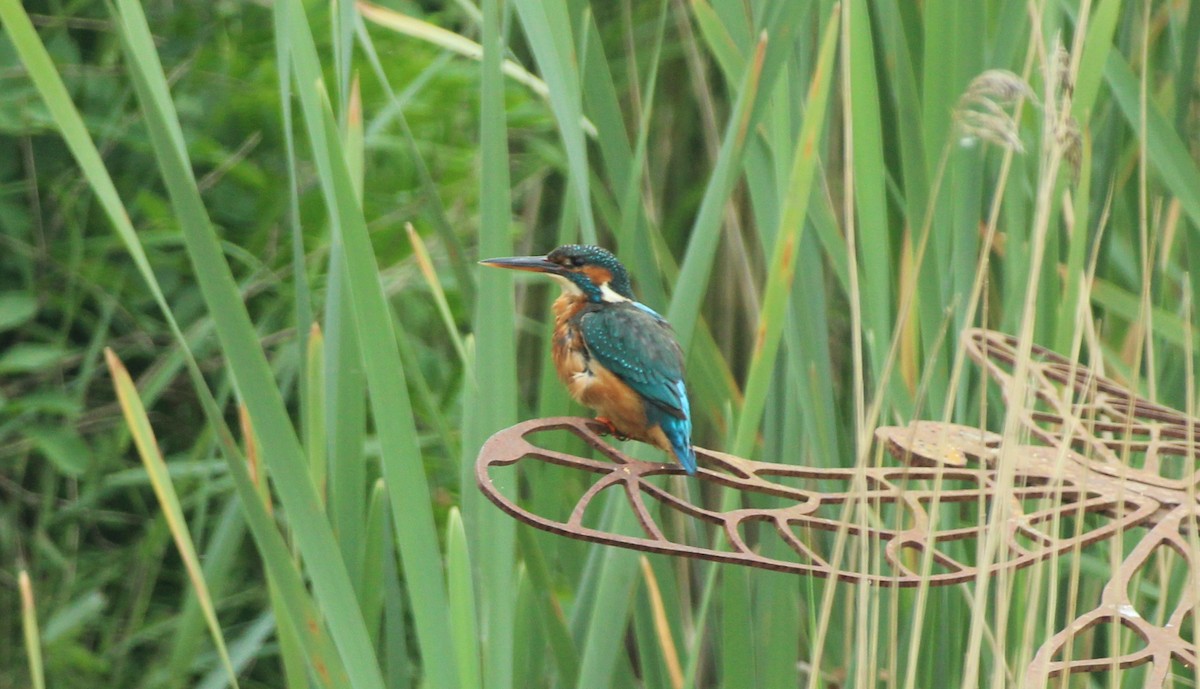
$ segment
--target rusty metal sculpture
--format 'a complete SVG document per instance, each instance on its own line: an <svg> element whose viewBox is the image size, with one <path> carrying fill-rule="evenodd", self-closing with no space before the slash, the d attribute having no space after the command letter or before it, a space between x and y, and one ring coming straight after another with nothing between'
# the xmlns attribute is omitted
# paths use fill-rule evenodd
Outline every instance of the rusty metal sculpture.
<svg viewBox="0 0 1200 689"><path fill-rule="evenodd" d="M677 466L639 461L605 443L600 425L580 418L531 420L495 434L482 448L476 467L480 488L499 507L524 523L571 538L646 551L883 586L945 585L1022 567L1139 529L1147 529L1105 586L1100 605L1078 617L1040 647L1026 674L1032 686L1040 686L1056 675L1149 665L1145 686L1163 686L1173 661L1195 668L1197 640L1188 638L1197 602L1195 528L1200 521L1195 460L1200 420L1147 401L1081 365L1035 345L1028 370L1032 404L1006 400L1032 444L1002 448L1000 435L964 426L922 421L875 431L883 446L902 465L827 469L757 462L698 448L700 481L740 491L739 506L722 512L664 489L662 476L683 475ZM565 517L538 515L495 486L494 474L504 469L539 465L565 467L594 477ZM1129 588L1162 545L1181 559L1190 577L1173 609L1158 623L1138 613ZM1016 338L991 331L973 330L963 334L966 351L1009 393L1015 369ZM1140 647L1101 658L1071 658L1071 646L1078 634L1109 624L1123 625L1140 640ZM1013 461L1009 513L996 556L980 566L975 560L997 494L998 460ZM616 491L636 516L640 534L613 533L584 519L600 496ZM606 459L590 459L544 447L538 435L561 430L582 440ZM668 526L673 520L706 523L724 538L710 538L711 546L692 545ZM977 525L942 527L939 511L978 509Z"/></svg>
<svg viewBox="0 0 1200 689"><path fill-rule="evenodd" d="M1197 498L1197 449L1200 445L1200 419L1145 400L1076 362L1039 347L1033 347L1030 374L1036 402L1031 405L1007 398L1016 358L1016 338L996 332L972 330L963 339L971 358L980 363L1005 391L1009 413L1019 413L1023 428L1042 445L1018 448L1011 455L1026 460L1043 455L1055 459L1047 468L1072 478L1063 480L1085 481L1089 490L1128 507L1118 512L1123 532L1142 526L1147 529L1117 567L1102 591L1100 605L1076 618L1041 646L1026 673L1031 685L1038 686L1057 675L1150 665L1143 682L1146 687L1165 686L1173 660L1196 672L1198 639L1192 638L1198 601L1197 526L1200 522L1200 502ZM1140 613L1130 589L1143 573L1159 578L1150 559L1157 552L1169 552L1181 560L1184 579L1181 594L1159 623ZM1113 649L1107 657L1071 658L1069 651L1073 639L1104 624L1124 626L1136 636L1141 646L1130 650Z"/></svg>

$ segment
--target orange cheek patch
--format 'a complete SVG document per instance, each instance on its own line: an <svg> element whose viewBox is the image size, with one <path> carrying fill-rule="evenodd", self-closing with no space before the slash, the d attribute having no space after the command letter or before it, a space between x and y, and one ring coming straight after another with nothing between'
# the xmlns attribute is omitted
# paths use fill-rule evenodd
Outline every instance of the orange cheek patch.
<svg viewBox="0 0 1200 689"><path fill-rule="evenodd" d="M612 274L608 269L598 266L585 266L582 270L588 277L593 284L600 285L610 282L612 278Z"/></svg>

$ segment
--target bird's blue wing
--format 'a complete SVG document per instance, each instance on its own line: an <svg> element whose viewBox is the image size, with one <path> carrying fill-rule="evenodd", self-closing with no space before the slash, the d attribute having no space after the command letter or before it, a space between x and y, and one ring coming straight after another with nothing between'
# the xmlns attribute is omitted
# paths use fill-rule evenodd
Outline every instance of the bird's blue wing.
<svg viewBox="0 0 1200 689"><path fill-rule="evenodd" d="M591 357L618 377L635 391L671 416L685 420L689 417L688 401L683 380L684 367L682 353L667 322L651 310L635 303L614 305L582 314L579 322L584 342Z"/></svg>

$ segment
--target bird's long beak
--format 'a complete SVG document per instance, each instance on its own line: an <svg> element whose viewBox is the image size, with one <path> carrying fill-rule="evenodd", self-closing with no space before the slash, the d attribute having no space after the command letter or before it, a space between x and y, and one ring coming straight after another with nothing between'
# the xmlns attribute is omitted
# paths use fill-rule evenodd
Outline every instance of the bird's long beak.
<svg viewBox="0 0 1200 689"><path fill-rule="evenodd" d="M516 270L545 273L560 275L564 273L562 266L547 260L545 256L520 256L516 257L493 258L480 261L483 265Z"/></svg>

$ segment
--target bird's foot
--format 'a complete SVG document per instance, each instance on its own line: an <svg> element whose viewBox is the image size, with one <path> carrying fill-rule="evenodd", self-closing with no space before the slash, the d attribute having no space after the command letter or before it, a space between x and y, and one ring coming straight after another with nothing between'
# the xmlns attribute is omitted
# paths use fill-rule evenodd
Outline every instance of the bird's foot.
<svg viewBox="0 0 1200 689"><path fill-rule="evenodd" d="M615 437L619 440L624 441L629 439L629 437L618 430L611 420L603 416L599 416L594 419L606 428L607 433Z"/></svg>

